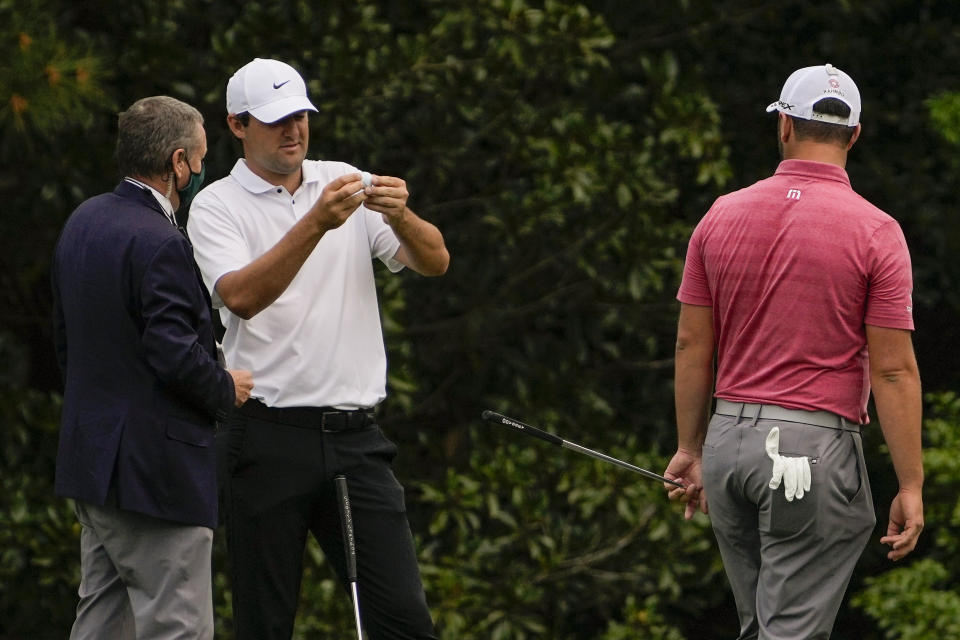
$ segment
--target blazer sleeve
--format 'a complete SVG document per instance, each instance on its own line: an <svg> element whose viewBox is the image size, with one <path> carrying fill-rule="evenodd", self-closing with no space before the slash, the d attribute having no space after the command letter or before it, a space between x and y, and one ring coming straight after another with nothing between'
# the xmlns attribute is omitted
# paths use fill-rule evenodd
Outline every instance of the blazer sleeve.
<svg viewBox="0 0 960 640"><path fill-rule="evenodd" d="M204 331L211 348L213 344L212 329L208 307L195 270L192 254L186 240L179 235L163 241L147 266L140 286L141 316L143 322L142 345L147 362L164 385L183 399L213 417L218 410L228 410L233 407L235 399L233 379L218 363L209 349L204 346L200 331Z"/></svg>

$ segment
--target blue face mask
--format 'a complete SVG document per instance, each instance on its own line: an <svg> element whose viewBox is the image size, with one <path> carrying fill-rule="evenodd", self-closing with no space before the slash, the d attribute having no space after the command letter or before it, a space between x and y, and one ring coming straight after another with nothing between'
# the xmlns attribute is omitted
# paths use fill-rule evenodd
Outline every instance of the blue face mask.
<svg viewBox="0 0 960 640"><path fill-rule="evenodd" d="M199 173L194 173L191 168L190 178L185 186L181 189L177 190L179 197L181 210L188 210L190 203L199 191L205 179L205 161L201 160L201 169Z"/></svg>

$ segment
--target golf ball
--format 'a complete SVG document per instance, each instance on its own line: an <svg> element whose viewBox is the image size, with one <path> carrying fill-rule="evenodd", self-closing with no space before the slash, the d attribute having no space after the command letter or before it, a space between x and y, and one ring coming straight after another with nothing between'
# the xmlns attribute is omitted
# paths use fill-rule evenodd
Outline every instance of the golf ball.
<svg viewBox="0 0 960 640"><path fill-rule="evenodd" d="M361 171L361 181L364 187L368 187L372 186L372 174L366 171Z"/></svg>

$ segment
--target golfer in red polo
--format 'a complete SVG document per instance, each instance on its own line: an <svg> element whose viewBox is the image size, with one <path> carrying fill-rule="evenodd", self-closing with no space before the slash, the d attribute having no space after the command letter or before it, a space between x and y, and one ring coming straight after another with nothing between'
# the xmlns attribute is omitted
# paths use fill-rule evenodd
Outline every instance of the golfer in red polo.
<svg viewBox="0 0 960 640"><path fill-rule="evenodd" d="M741 619L739 639L792 640L828 638L849 579L876 522L859 430L868 423L867 400L872 388L879 421L900 483L882 543L890 546L889 558L899 560L914 548L923 525L920 379L912 347L911 262L898 222L853 192L845 168L848 153L860 134L860 93L850 76L828 64L799 69L787 79L779 99L766 109L778 112L778 138L783 160L772 177L718 199L696 227L689 244L681 287L675 382L679 447L664 475L681 481L687 489L664 485L671 498L685 502L688 519L698 509L709 514ZM712 419L708 414L712 394L717 399Z"/></svg>

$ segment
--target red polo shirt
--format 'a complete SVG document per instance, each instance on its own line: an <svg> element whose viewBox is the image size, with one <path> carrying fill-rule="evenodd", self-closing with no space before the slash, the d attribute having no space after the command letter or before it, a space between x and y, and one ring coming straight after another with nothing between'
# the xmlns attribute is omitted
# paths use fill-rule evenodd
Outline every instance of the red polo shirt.
<svg viewBox="0 0 960 640"><path fill-rule="evenodd" d="M782 161L774 176L718 199L697 226L689 243L682 283L677 298L685 304L711 306L718 348L717 397L737 402L768 403L790 408L831 411L859 423L867 422L866 406L870 388L864 324L889 328L913 330L911 260L898 222L853 192L843 167L803 160Z"/></svg>

